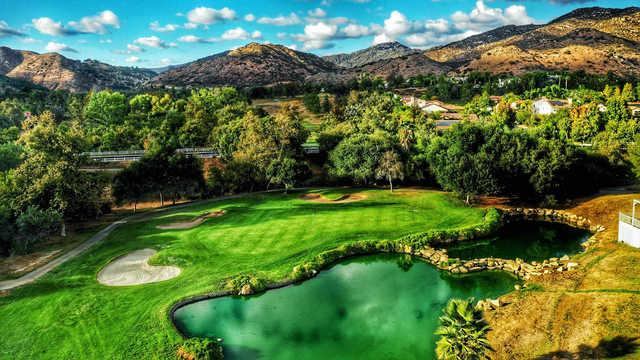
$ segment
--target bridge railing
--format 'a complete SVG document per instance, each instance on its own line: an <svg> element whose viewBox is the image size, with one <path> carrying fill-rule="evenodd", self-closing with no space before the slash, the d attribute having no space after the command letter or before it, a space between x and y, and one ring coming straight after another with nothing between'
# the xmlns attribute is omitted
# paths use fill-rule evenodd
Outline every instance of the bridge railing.
<svg viewBox="0 0 640 360"><path fill-rule="evenodd" d="M622 212L620 212L619 215L619 220L624 223L626 223L640 229L640 220Z"/></svg>

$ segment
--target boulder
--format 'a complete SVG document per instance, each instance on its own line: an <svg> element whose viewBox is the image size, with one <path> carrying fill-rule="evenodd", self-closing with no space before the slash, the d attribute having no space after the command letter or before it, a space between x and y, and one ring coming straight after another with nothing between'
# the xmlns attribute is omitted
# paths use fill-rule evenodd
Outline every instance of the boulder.
<svg viewBox="0 0 640 360"><path fill-rule="evenodd" d="M246 285L243 285L239 292L239 295L251 295L253 292L253 290L249 284L244 284Z"/></svg>

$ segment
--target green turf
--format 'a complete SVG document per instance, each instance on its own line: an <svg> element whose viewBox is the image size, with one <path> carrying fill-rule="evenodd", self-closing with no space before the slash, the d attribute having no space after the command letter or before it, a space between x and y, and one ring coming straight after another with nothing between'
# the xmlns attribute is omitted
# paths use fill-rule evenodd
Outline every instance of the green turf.
<svg viewBox="0 0 640 360"><path fill-rule="evenodd" d="M455 228L481 223L484 210L464 207L460 202L443 193L424 191L391 194L380 190L363 190L367 200L343 204L313 203L299 199L300 193L251 195L240 199L202 203L158 215L145 221L132 222L113 232L106 241L79 257L63 265L34 284L16 290L6 297L0 297L0 316L3 332L0 342L0 359L170 359L180 338L168 318L168 310L178 299L219 289L223 279L244 272L252 272L275 281L283 279L296 264L338 244L358 240L394 239L406 234L431 229ZM96 273L113 258L144 247L152 247L160 250L152 262L179 265L184 271L179 277L165 282L125 288L109 288L96 282ZM209 219L199 227L188 230L158 230L155 225L191 219L204 212L225 209L225 216ZM323 192L330 198L352 190L332 190Z"/></svg>

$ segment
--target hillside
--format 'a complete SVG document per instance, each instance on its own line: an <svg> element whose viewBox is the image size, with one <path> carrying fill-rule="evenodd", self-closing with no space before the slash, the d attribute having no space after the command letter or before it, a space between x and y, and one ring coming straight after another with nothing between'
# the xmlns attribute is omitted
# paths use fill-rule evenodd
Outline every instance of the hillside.
<svg viewBox="0 0 640 360"><path fill-rule="evenodd" d="M302 82L309 76L324 72L333 72L337 70L337 66L315 55L296 51L281 45L251 43L243 47L237 49L201 59L169 70L156 76L150 84L155 85L184 86L210 86L223 85L248 86L265 85L288 82Z"/></svg>
<svg viewBox="0 0 640 360"><path fill-rule="evenodd" d="M0 74L12 78L26 80L52 90L68 90L74 92L84 92L94 89L103 89L108 88L122 90L129 90L139 86L155 74L151 71L142 69L123 67L118 67L92 60L79 61L70 59L56 53L39 54L34 52L15 50L5 47L0 47Z"/></svg>
<svg viewBox="0 0 640 360"><path fill-rule="evenodd" d="M496 73L511 73L518 74L533 70L583 70L595 73L613 72L623 76L640 74L640 8L608 9L595 7L579 9L558 18L543 26L515 27L508 29L501 28L455 43L427 51L426 55L435 60L447 63L455 67L458 72L477 71L488 71Z"/></svg>
<svg viewBox="0 0 640 360"><path fill-rule="evenodd" d="M380 44L361 50L346 54L337 54L323 57L323 59L331 62L341 67L348 68L353 68L384 60L392 59L412 54L418 53L419 51L408 47L398 42L389 42Z"/></svg>

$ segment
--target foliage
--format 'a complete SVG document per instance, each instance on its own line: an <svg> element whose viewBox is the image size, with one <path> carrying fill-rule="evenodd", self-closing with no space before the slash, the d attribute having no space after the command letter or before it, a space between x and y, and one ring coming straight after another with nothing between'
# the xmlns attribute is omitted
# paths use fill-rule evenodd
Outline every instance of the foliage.
<svg viewBox="0 0 640 360"><path fill-rule="evenodd" d="M451 299L443 310L443 314L440 318L440 326L436 332L440 337L437 343L436 352L438 359L443 360L476 360L489 359L488 352L492 351L491 345L487 339L487 335L490 329L486 322L483 318L482 311L474 307L473 300Z"/></svg>
<svg viewBox="0 0 640 360"><path fill-rule="evenodd" d="M386 151L382 156L375 171L377 179L388 179L390 186L390 191L393 191L393 180L398 179L402 180L404 177L404 171L402 162L401 162L397 153L392 151Z"/></svg>
<svg viewBox="0 0 640 360"><path fill-rule="evenodd" d="M14 252L23 254L30 252L33 246L59 230L62 222L62 217L60 213L53 209L43 210L35 206L29 206L26 210L19 215L16 220L17 235L15 236L12 248Z"/></svg>
<svg viewBox="0 0 640 360"><path fill-rule="evenodd" d="M217 342L208 338L190 338L183 342L178 349L176 354L178 359L185 360L222 360L224 357L222 350L222 346Z"/></svg>

